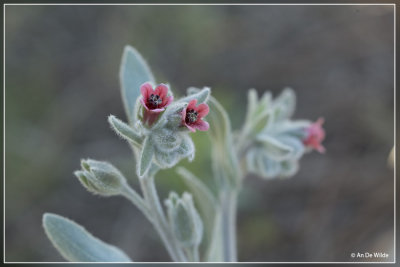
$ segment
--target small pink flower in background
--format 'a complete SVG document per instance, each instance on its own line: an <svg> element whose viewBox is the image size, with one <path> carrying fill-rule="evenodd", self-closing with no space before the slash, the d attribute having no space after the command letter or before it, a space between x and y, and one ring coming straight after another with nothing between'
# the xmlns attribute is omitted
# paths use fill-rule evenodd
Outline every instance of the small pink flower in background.
<svg viewBox="0 0 400 267"><path fill-rule="evenodd" d="M307 136L303 141L304 145L305 145L316 150L321 153L325 153L325 149L321 144L325 137L325 132L323 128L322 127L323 122L324 124L324 120L323 118L319 118L316 122L311 124L306 130L307 132Z"/></svg>
<svg viewBox="0 0 400 267"><path fill-rule="evenodd" d="M204 103L200 104L196 107L197 101L196 99L192 99L188 104L187 108L182 111L182 124L186 126L190 131L194 132L197 130L195 129L202 131L207 131L209 128L209 124L201 119L206 116L209 112L209 108L207 104Z"/></svg>
<svg viewBox="0 0 400 267"><path fill-rule="evenodd" d="M164 84L160 84L154 89L150 83L144 83L140 88L141 93L143 98L140 98L140 101L146 110L144 112L143 120L148 122L149 125L153 124L157 117L160 112L164 111L167 106L173 101L173 96L168 96L168 87Z"/></svg>

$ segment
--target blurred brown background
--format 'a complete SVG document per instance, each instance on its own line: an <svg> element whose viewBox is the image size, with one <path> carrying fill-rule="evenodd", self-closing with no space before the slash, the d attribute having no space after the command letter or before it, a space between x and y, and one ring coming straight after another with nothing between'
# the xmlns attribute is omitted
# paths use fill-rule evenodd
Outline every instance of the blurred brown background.
<svg viewBox="0 0 400 267"><path fill-rule="evenodd" d="M351 261L350 252L388 252L393 261L393 170L388 167L387 158L393 143L393 101L394 13L393 6L5 6L6 117L5 240L7 261L64 261L47 239L40 223L43 212L54 212L77 221L98 237L122 248L136 261L170 261L150 223L124 198L100 198L87 193L71 172L79 168L80 157L108 160L120 168L135 187L134 162L129 147L111 131L105 119L110 113L126 120L119 91L118 72L123 48L127 43L136 47L148 61L159 82L170 82L176 95L183 95L188 86L211 86L214 94L228 111L237 130L244 118L246 90L253 87L262 92L269 89L276 95L285 86L292 86L299 96L295 118L317 119L321 115L325 118L327 155L308 154L301 161L301 169L293 179L265 181L257 177L247 177L239 205L238 232L240 261ZM198 148L195 163L181 162L198 175L208 177L210 170L208 139L206 133L197 133L193 135ZM173 170L160 172L157 179L162 197L170 190L184 191L182 183Z"/></svg>

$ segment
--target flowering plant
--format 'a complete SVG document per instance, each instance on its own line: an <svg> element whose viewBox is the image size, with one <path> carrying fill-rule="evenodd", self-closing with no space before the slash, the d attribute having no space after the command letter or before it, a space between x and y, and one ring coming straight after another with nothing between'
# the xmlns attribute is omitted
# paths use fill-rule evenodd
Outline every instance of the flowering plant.
<svg viewBox="0 0 400 267"><path fill-rule="evenodd" d="M133 203L153 225L173 261L237 262L236 239L236 207L237 199L243 180L249 172L264 178L289 177L294 175L298 169L300 157L314 149L322 153L326 151L321 143L326 135L322 127L323 118L314 123L307 120L291 120L295 107L295 95L293 90L287 88L274 100L268 91L259 98L255 89L248 92L248 105L245 123L240 131L232 133L228 114L217 100L210 95L210 88L188 88L186 97L175 100L168 84L157 84L148 66L141 56L134 48L127 46L124 51L120 72L121 92L128 120L124 122L110 114L108 121L112 129L130 145L136 158L136 171L142 195L132 188L122 173L110 163L89 159L81 160L81 170L75 171L75 175L81 183L89 192L103 196L121 195ZM42 217L45 232L53 244L66 260L82 262L128 262L132 261L123 251L94 237L75 222L55 214L47 213ZM163 205L156 190L155 177L159 170L174 167L184 158L193 161L195 154L195 147L190 135L197 131L208 131L212 147L211 153L213 174L216 187L213 191L198 177L183 167L178 167L177 171L191 192L185 192L180 196L175 192L171 192Z"/></svg>

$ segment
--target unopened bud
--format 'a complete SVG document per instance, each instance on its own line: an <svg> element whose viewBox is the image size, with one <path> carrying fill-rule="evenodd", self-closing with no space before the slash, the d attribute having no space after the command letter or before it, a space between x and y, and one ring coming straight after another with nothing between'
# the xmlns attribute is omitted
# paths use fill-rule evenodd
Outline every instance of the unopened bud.
<svg viewBox="0 0 400 267"><path fill-rule="evenodd" d="M125 177L115 167L109 163L89 159L87 160L82 160L81 162L82 170L73 172L77 177L83 186L90 192L104 196L119 195L123 186L126 181Z"/></svg>
<svg viewBox="0 0 400 267"><path fill-rule="evenodd" d="M202 240L203 230L203 226L202 221L193 203L192 196L188 193L185 192L180 199L177 194L173 192L165 202L168 211L168 215L170 222L171 227L174 235L182 247L187 247L198 246Z"/></svg>

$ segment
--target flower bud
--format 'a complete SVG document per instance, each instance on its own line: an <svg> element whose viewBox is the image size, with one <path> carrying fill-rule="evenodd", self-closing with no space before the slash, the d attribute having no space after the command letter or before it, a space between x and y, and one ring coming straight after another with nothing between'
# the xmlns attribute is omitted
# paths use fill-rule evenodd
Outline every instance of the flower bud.
<svg viewBox="0 0 400 267"><path fill-rule="evenodd" d="M316 150L321 153L325 153L325 149L322 145L321 142L324 140L325 136L325 132L322 126L323 122L324 124L324 120L323 118L319 118L316 122L311 124L308 128L306 128L307 135L303 142L308 148L311 148Z"/></svg>
<svg viewBox="0 0 400 267"><path fill-rule="evenodd" d="M290 119L293 114L295 107L296 97L294 91L287 87L277 98L272 99L270 93L265 93L260 100L255 90L250 90L248 96L248 109L246 119L246 126L243 135L247 140L243 143L247 146L245 150L246 167L249 172L254 173L264 178L287 177L293 176L297 171L299 166L298 161L304 154L312 148L317 150L322 153L324 149L321 143L324 138L325 134L321 126L324 120L320 119L314 123L304 120L294 120Z"/></svg>
<svg viewBox="0 0 400 267"><path fill-rule="evenodd" d="M175 192L171 192L168 198L165 202L172 231L180 246L185 247L189 247L198 246L202 240L203 230L203 226L202 221L195 207L194 206L192 197L188 192L184 192L181 199Z"/></svg>
<svg viewBox="0 0 400 267"><path fill-rule="evenodd" d="M88 159L81 161L82 170L73 172L77 177L83 186L90 192L104 196L109 196L116 195L120 194L122 188L126 181L125 177L112 165L109 163Z"/></svg>

